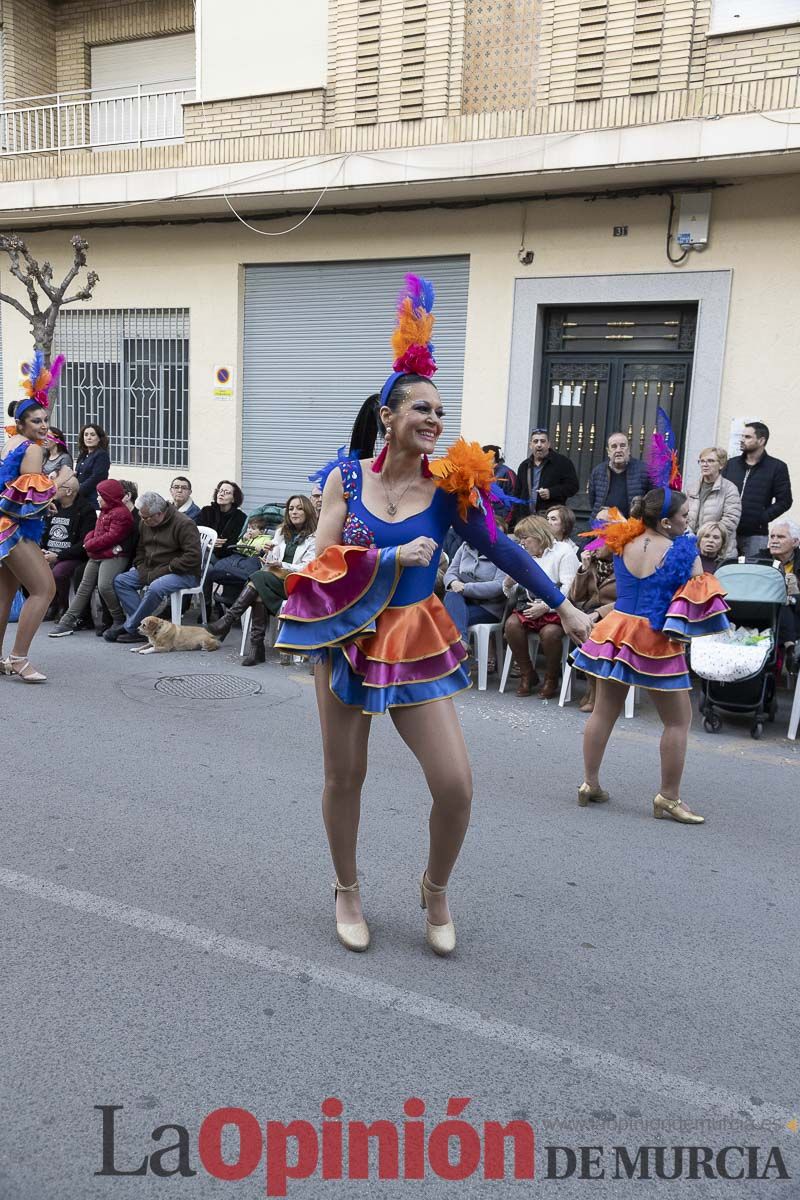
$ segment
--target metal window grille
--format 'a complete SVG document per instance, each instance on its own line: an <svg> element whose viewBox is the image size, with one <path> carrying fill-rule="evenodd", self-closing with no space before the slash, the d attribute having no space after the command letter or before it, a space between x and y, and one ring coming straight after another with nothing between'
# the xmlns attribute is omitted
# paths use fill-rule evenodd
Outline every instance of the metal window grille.
<svg viewBox="0 0 800 1200"><path fill-rule="evenodd" d="M116 465L182 468L188 467L188 437L189 309L106 309L62 311L59 319L56 348L67 360L60 380L54 424L64 430L68 443L75 446L81 425L97 422L109 433L111 461Z"/></svg>

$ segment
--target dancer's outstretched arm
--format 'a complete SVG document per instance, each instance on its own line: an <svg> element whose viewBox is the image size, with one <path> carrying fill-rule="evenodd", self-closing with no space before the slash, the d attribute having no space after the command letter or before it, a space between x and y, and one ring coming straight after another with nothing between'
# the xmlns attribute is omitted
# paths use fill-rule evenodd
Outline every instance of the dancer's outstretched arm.
<svg viewBox="0 0 800 1200"><path fill-rule="evenodd" d="M571 604L528 553L499 530L495 540L491 541L484 515L480 510L472 508L465 522L456 512L452 520L453 528L472 546L558 613L565 632L579 643L586 640L592 627L591 619Z"/></svg>

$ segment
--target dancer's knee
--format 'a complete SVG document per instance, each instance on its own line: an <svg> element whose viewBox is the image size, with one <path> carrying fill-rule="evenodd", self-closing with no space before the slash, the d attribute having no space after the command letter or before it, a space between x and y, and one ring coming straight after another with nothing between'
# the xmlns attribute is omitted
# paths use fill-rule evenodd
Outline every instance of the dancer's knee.
<svg viewBox="0 0 800 1200"><path fill-rule="evenodd" d="M366 767L349 763L325 768L325 784L326 792L331 796L360 794L366 778Z"/></svg>

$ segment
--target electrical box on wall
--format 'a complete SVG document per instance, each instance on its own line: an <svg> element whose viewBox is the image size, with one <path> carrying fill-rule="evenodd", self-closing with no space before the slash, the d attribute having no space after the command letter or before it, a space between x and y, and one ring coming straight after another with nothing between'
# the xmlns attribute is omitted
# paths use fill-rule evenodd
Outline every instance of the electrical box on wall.
<svg viewBox="0 0 800 1200"><path fill-rule="evenodd" d="M683 249L703 249L708 245L711 201L711 192L681 193L677 196L678 207L678 219L676 241Z"/></svg>

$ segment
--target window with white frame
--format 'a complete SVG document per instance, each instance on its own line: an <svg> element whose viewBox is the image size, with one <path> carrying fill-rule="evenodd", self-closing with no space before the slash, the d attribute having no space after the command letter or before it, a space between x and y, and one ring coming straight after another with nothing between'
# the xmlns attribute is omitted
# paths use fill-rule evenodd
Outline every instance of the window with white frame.
<svg viewBox="0 0 800 1200"><path fill-rule="evenodd" d="M712 9L709 30L709 36L751 31L758 29L800 24L800 0L712 0Z"/></svg>
<svg viewBox="0 0 800 1200"><path fill-rule="evenodd" d="M140 39L97 46L90 48L91 91L91 142L92 146L162 143L180 139L183 134L183 104L195 96L195 39L194 32L155 38Z"/></svg>
<svg viewBox="0 0 800 1200"><path fill-rule="evenodd" d="M59 384L54 424L65 432L67 443L75 447L80 427L87 423L99 423L109 435L112 463L174 469L188 467L188 437L189 309L183 309L65 310L60 316L57 334L57 351L67 358Z"/></svg>

